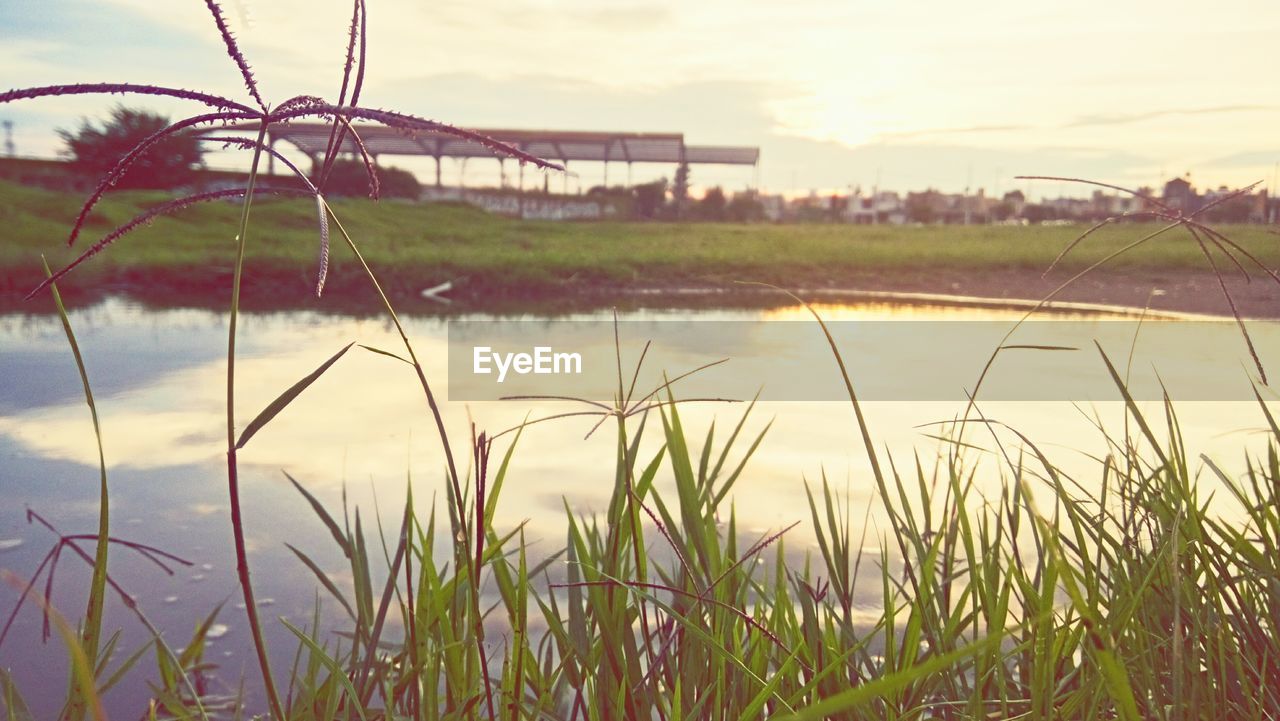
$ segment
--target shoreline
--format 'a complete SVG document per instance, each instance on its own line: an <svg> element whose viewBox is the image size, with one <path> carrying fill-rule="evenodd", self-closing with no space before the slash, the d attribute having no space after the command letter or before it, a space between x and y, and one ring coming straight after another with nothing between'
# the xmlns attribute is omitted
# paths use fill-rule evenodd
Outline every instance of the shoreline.
<svg viewBox="0 0 1280 721"><path fill-rule="evenodd" d="M791 300L777 291L728 281L698 283L639 277L627 283L570 277L529 284L486 275L454 278L450 289L428 299L422 292L439 284L419 282L413 268L378 272L384 288L399 311L437 315L479 312L500 314L540 312L559 313L615 307L622 309L770 308L791 305ZM1026 268L967 268L963 269L879 269L829 278L820 284L806 283L800 278L772 277L769 281L813 302L891 302L1031 309L1063 282ZM1216 275L1207 271L1168 269L1159 271L1100 269L1062 290L1045 309L1129 314L1142 313L1201 318L1231 318L1231 312ZM91 286L81 286L73 274L58 285L67 302L84 306L111 297L122 297L146 306L222 309L229 291L229 274L212 267L184 272L168 268L115 267L105 278L96 273ZM259 311L311 310L361 315L380 313L381 306L364 275L344 265L331 272L324 295L317 299L308 268L247 269L243 307ZM1280 286L1266 278L1246 282L1237 276L1223 278L1243 319L1280 320ZM19 279L9 272L0 285L0 313L53 313L48 298L24 301Z"/></svg>

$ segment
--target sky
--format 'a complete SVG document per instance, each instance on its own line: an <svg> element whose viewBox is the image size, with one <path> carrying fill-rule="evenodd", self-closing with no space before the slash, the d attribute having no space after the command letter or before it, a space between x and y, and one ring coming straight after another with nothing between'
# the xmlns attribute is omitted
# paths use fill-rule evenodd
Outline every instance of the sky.
<svg viewBox="0 0 1280 721"><path fill-rule="evenodd" d="M1238 0L1216 2L1081 0L1076 2L795 0L785 3L750 0L495 0L369 0L369 46L364 105L397 109L463 126L682 132L690 144L743 144L762 148L758 182L772 192L939 189L950 192L981 188L990 195L1021 187L1034 197L1082 192L1069 184L1014 180L1018 174L1080 176L1137 188L1188 173L1200 188L1275 181L1280 160L1279 3ZM5 0L0 3L0 88L71 82L142 82L196 88L243 98L244 89L201 0ZM270 103L303 93L336 97L351 7L349 0L225 0L225 11ZM84 97L28 101L0 106L0 120L11 120L19 155L54 156L61 150L54 128L74 128L83 117L98 118L119 98ZM737 190L757 181L750 168L696 166L692 183ZM493 181L498 164L472 161L465 170L468 185ZM174 116L199 110L186 104L128 100ZM601 169L582 165L569 187L598 184ZM634 181L672 174L672 167L636 167ZM430 160L387 160L429 177ZM222 153L208 159L212 166L237 167L244 161ZM463 167L445 162L446 183L463 180Z"/></svg>

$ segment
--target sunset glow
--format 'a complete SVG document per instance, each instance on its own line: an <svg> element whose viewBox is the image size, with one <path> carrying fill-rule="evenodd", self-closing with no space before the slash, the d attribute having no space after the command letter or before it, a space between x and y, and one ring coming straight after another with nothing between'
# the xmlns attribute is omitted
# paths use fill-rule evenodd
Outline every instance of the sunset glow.
<svg viewBox="0 0 1280 721"><path fill-rule="evenodd" d="M465 125L488 127L517 118L523 127L684 131L692 143L760 145L762 186L780 192L879 184L903 188L1010 187L1017 173L1081 175L1133 185L1151 185L1189 171L1207 187L1273 179L1280 146L1270 138L1280 113L1272 40L1280 30L1280 6L1237 0L1206 8L1186 0L1116 4L1092 0L1065 6L996 1L959 5L912 2L876 5L818 0L783 6L763 2L645 3L535 0L490 5L392 0L371 4L368 101ZM204 29L202 4L112 0L96 4L75 0L34 9L12 4L0 10L2 85L61 82L92 66L96 78L198 84L234 94L240 85ZM241 0L227 7L245 50L264 65L260 80L268 97L288 88L329 96L350 11L346 2ZM91 101L72 100L4 110L13 119L20 154L51 155L58 145L47 124L67 126L92 110ZM695 183L749 185L751 178L711 169ZM122 49L108 46L123 36L147 40Z"/></svg>

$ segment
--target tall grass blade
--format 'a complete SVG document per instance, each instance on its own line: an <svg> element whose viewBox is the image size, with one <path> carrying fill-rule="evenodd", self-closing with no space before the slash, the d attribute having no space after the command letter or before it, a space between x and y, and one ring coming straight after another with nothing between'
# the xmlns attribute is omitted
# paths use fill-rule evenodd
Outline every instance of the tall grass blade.
<svg viewBox="0 0 1280 721"><path fill-rule="evenodd" d="M333 657L312 638L303 631L282 618L279 622L297 637L299 641L309 649L313 658L318 660L329 672L331 681L336 681L348 700L349 706L362 721L366 721L367 717L354 687L348 679L344 670Z"/></svg>
<svg viewBox="0 0 1280 721"><path fill-rule="evenodd" d="M244 261L247 245L248 224L258 169L268 125L264 118L260 123L249 173L237 237L237 249L228 319L226 398L228 492L238 576L245 605L245 611L272 717L277 721L284 721L285 715L270 667L265 637L262 630L250 575L239 491L237 451L235 436L235 378L236 342ZM207 0L217 16L216 5Z"/></svg>
<svg viewBox="0 0 1280 721"><path fill-rule="evenodd" d="M264 408L245 428L235 445L235 449L240 449L263 427L273 419L319 378L355 344L349 343L323 363L315 370L294 384Z"/></svg>
<svg viewBox="0 0 1280 721"><path fill-rule="evenodd" d="M345 557L349 558L353 555L350 541L346 534L317 498L313 495L298 481L286 471L282 471L291 484L306 500L318 517L326 526L334 540L342 550Z"/></svg>
<svg viewBox="0 0 1280 721"><path fill-rule="evenodd" d="M102 626L106 592L109 537L109 502L106 464L100 423L85 364L65 307L56 284L51 283L49 287L66 337L72 352L81 382L85 399L90 411L98 453L100 478L98 527L90 588L82 634L83 653L87 659L97 658ZM85 703L78 683L72 683L70 687L71 702L68 716L75 721L83 718L85 711ZM47 278L52 278L52 271L42 255L43 266Z"/></svg>

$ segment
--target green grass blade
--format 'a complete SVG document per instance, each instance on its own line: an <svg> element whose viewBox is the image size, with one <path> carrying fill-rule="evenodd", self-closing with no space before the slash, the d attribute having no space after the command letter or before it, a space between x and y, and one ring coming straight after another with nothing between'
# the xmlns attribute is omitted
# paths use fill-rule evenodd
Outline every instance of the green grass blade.
<svg viewBox="0 0 1280 721"><path fill-rule="evenodd" d="M358 717L364 721L368 721L358 695L342 668L318 643L304 632L291 624L286 619L280 618L281 624L296 636L302 644L306 646L313 656L329 671L331 680L336 681L346 696L349 702L348 708L354 709Z"/></svg>
<svg viewBox="0 0 1280 721"><path fill-rule="evenodd" d="M351 544L345 533L320 502L295 479L288 472L284 472L285 476L306 500L330 532L332 537L342 550L345 556L350 558L352 554Z"/></svg>
<svg viewBox="0 0 1280 721"><path fill-rule="evenodd" d="M65 307L56 284L51 282L49 288L67 339L73 355L91 417L97 446L100 476L98 529L95 550L93 569L82 635L82 643L85 656L90 659L97 658L105 603L109 537L109 502L106 464L100 423L85 364ZM83 718L85 711L84 702L79 696L78 685L72 684L69 717L75 721ZM52 278L52 271L42 255L42 261L46 277Z"/></svg>
<svg viewBox="0 0 1280 721"><path fill-rule="evenodd" d="M3 698L5 717L5 721L35 721L31 714L28 705L18 689L9 671L0 666L0 698Z"/></svg>
<svg viewBox="0 0 1280 721"><path fill-rule="evenodd" d="M282 411L344 355L355 343L349 343L305 377L294 384L264 408L245 428L235 445L235 449L240 449L263 427Z"/></svg>
<svg viewBox="0 0 1280 721"><path fill-rule="evenodd" d="M817 721L864 706L873 701L893 694L929 676L940 672L961 661L997 648L1004 635L997 633L979 641L968 644L949 653L933 657L906 669L885 675L877 679L828 697L791 715L779 717L782 721Z"/></svg>
<svg viewBox="0 0 1280 721"><path fill-rule="evenodd" d="M314 561L303 552L291 544L285 543L286 547L294 553L313 574L323 586L339 603L354 622L356 618L354 611L333 582L319 567Z"/></svg>

